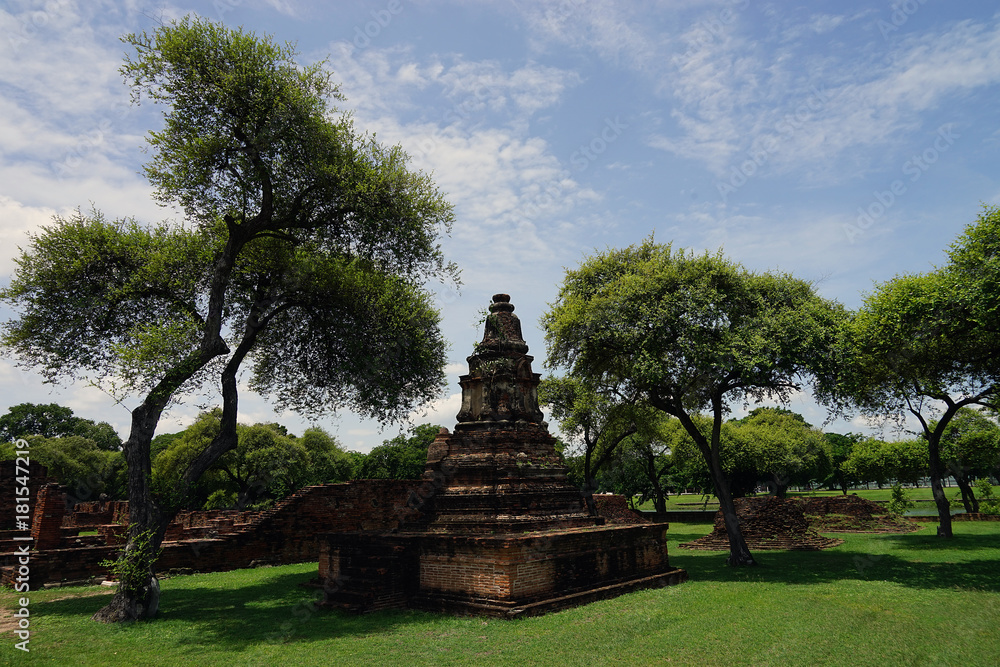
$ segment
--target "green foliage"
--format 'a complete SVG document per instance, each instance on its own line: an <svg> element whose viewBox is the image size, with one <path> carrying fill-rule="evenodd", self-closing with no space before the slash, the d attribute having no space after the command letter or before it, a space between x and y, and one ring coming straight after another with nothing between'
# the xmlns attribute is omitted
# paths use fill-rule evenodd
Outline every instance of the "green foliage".
<svg viewBox="0 0 1000 667"><path fill-rule="evenodd" d="M868 438L855 444L843 465L843 469L848 475L863 481L874 481L881 485L893 480L900 482L914 484L926 475L928 464L928 451L925 441L918 439L888 442L873 438Z"/></svg>
<svg viewBox="0 0 1000 667"><path fill-rule="evenodd" d="M106 494L111 498L123 498L125 492L126 466L123 454L119 451L107 451L83 436L74 436L48 438L37 436L25 436L31 447L31 458L48 468L48 474L65 487L73 501L96 500L100 494ZM12 441L0 444L0 459L15 459L19 454Z"/></svg>
<svg viewBox="0 0 1000 667"><path fill-rule="evenodd" d="M70 408L54 404L41 404L23 403L12 407L0 419L0 442L8 442L27 436L41 436L47 438L56 438L70 436L80 436L93 442L100 448L107 451L118 451L121 447L121 440L111 425L105 422L96 423L91 420L74 416L73 412Z"/></svg>
<svg viewBox="0 0 1000 667"><path fill-rule="evenodd" d="M1000 514L1000 496L996 495L991 482L988 478L979 478L974 482L975 491L978 495L980 512L988 514Z"/></svg>
<svg viewBox="0 0 1000 667"><path fill-rule="evenodd" d="M577 375L601 386L615 386L625 379L660 402L692 413L711 408L713 394L723 388L727 401L786 396L796 385L794 379L811 364L819 364L830 341L840 309L819 298L808 283L783 274L754 274L719 255L693 255L648 240L641 245L599 254L586 260L579 269L568 271L554 308L543 317L551 365L572 367Z"/></svg>
<svg viewBox="0 0 1000 667"><path fill-rule="evenodd" d="M548 407L552 418L559 423L560 429L567 439L573 454L580 454L581 460L579 474L581 487L593 492L597 487L595 479L599 472L616 453L616 449L624 440L639 429L639 425L656 419L655 411L644 405L637 405L634 399L623 398L619 391L595 391L593 387L579 378L570 375L563 377L550 377L542 381L538 389L539 403Z"/></svg>
<svg viewBox="0 0 1000 667"><path fill-rule="evenodd" d="M181 477L191 463L212 441L220 432L221 409L216 408L199 415L193 423L169 441L152 462L152 489L165 505L174 508L198 509L213 491L224 483L220 471L208 471L188 492L187 497L179 497L177 493Z"/></svg>
<svg viewBox="0 0 1000 667"><path fill-rule="evenodd" d="M352 460L332 436L319 427L308 428L301 439L287 433L287 429L279 424L257 424L237 426L238 447L222 455L212 468L204 474L188 498L173 498L175 502L192 509L258 508L269 506L306 485L348 480L352 475ZM200 414L195 422L170 441L153 462L154 487L162 498L169 497L180 476L194 458L208 446L220 431L221 410L216 409Z"/></svg>
<svg viewBox="0 0 1000 667"><path fill-rule="evenodd" d="M903 487L902 484L898 482L891 487L891 498L887 506L889 513L896 516L901 516L916 504L910 500L909 495Z"/></svg>
<svg viewBox="0 0 1000 667"><path fill-rule="evenodd" d="M56 219L19 252L15 276L0 295L19 316L5 324L0 343L14 352L23 366L40 369L49 381L85 376L121 398L134 393L142 397L131 413L129 494L134 514L149 524L188 502L197 480L222 455L237 444L238 376L248 361L252 389L275 396L277 406L313 415L346 408L384 422L401 420L418 405L435 398L443 385L447 346L439 329L439 315L424 284L433 279L458 283L458 268L444 259L439 238L451 230L453 212L428 175L408 169L406 153L355 131L350 117L327 105L340 97L323 63L300 67L293 47L194 16L122 38L130 48L121 70L136 103L143 98L165 105L163 125L147 135L152 154L144 169L158 202L184 211L184 221L148 226L131 219L109 221L98 211ZM211 446L197 449L192 442L165 463L157 498L146 468L156 424L167 405L209 382L223 390L223 426ZM279 440L246 456L248 468L270 466L272 484L287 490L307 478L299 464L310 455L302 445ZM109 609L106 620L125 620L133 601ZM245 476L233 472L233 483L243 488Z"/></svg>
<svg viewBox="0 0 1000 667"><path fill-rule="evenodd" d="M766 483L772 492L782 495L789 484L803 484L828 476L831 464L829 446L823 434L805 422L801 415L777 408L756 408L744 419L722 423L720 431L720 460L723 470L729 478L734 496L748 495L759 483ZM703 489L710 489L707 466L694 441L677 424L674 428L673 460L678 469L690 483L685 485ZM702 415L696 422L706 434L710 431L711 421Z"/></svg>
<svg viewBox="0 0 1000 667"><path fill-rule="evenodd" d="M845 494L849 485L857 484L859 480L845 469L844 465L856 444L864 439L862 435L850 433L846 434L826 433L824 435L828 444L830 467L829 473L823 481L829 488L834 488L834 485L838 485Z"/></svg>
<svg viewBox="0 0 1000 667"><path fill-rule="evenodd" d="M742 539L727 479L720 461L722 419L732 403L771 399L785 402L798 387L801 376L826 367L842 308L819 297L810 284L786 274L753 273L719 255L697 255L656 243L650 238L641 244L597 254L566 274L556 304L543 316L550 367L566 367L568 373L602 393L625 387L626 394L678 419L698 447L708 469L733 540L729 561L732 565L753 565L753 560ZM706 434L691 417L700 412L711 414L712 430Z"/></svg>
<svg viewBox="0 0 1000 667"><path fill-rule="evenodd" d="M440 426L424 424L410 428L409 435L401 434L372 449L359 464L354 473L356 479L421 479L426 466L428 448L440 430Z"/></svg>
<svg viewBox="0 0 1000 667"><path fill-rule="evenodd" d="M443 258L438 239L451 228L453 212L426 174L408 171L406 154L355 131L349 117L327 107L327 99L339 99L322 63L300 67L292 47L198 18L189 17L124 39L133 49L121 70L136 99L147 98L166 105L164 127L149 134L153 154L145 169L161 203L180 206L188 216L184 222L143 225L133 219L109 221L98 211L56 218L17 256L18 271L0 294L20 315L4 325L3 344L15 351L23 365L39 369L51 380L84 375L104 384L117 395L139 392L151 399L149 409L198 387L223 369L211 361L226 353L237 370L248 353L254 363L253 387L277 395L281 406L312 412L347 407L388 422L435 396L442 382L446 345L438 329L438 316L421 285L430 278L457 280L457 269Z"/></svg>
<svg viewBox="0 0 1000 667"><path fill-rule="evenodd" d="M38 368L49 380L84 375L107 379L113 392L148 391L183 351L196 343L199 322L198 295L220 239L163 223L149 228L132 219L109 221L97 210L86 216L79 211L67 219L56 215L53 224L30 236L29 246L15 260L19 267L9 286L0 291L0 298L17 305L21 316L4 324L3 344L16 350L24 365Z"/></svg>
<svg viewBox="0 0 1000 667"><path fill-rule="evenodd" d="M951 535L949 507L942 486L949 462L943 458L941 440L945 428L962 408L974 405L995 406L1000 375L1000 333L996 281L1000 232L1000 213L996 207L986 207L975 223L969 226L951 247L948 263L935 271L917 275L902 275L878 286L862 306L842 327L838 349L820 376L816 397L842 416L855 409L872 418L902 420L910 414L920 422L929 455L929 470L941 521L941 535Z"/></svg>
<svg viewBox="0 0 1000 667"><path fill-rule="evenodd" d="M955 413L942 432L940 442L942 459L954 475L963 475L970 479L990 474L1000 466L1000 426L983 412L970 408L962 408ZM937 430L937 421L930 423L930 430Z"/></svg>
<svg viewBox="0 0 1000 667"><path fill-rule="evenodd" d="M127 547L120 552L118 558L111 560L104 560L99 565L108 568L109 572L118 582L119 588L128 592L133 595L139 595L149 583L154 565L162 553L162 549L153 547L155 536L154 531L148 530L139 533L131 538Z"/></svg>

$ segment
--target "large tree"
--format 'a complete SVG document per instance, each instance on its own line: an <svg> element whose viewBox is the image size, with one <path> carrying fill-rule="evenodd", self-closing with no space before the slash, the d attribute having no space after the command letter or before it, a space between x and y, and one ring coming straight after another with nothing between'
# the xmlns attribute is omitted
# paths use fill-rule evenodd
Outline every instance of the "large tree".
<svg viewBox="0 0 1000 667"><path fill-rule="evenodd" d="M762 407L753 410L745 417L735 422L731 434L733 441L732 466L734 471L740 471L747 482L765 481L771 494L784 498L789 484L805 485L826 478L832 470L829 446L823 433L806 422L801 415L782 408Z"/></svg>
<svg viewBox="0 0 1000 667"><path fill-rule="evenodd" d="M880 487L890 482L915 484L928 473L928 453L926 443L920 439L885 441L873 438L867 438L855 443L842 465L845 473L861 481L875 481Z"/></svg>
<svg viewBox="0 0 1000 667"><path fill-rule="evenodd" d="M818 296L810 284L784 274L750 272L719 254L696 255L649 241L620 250L610 250L588 258L578 269L568 271L554 306L543 316L550 367L566 367L574 375L600 387L629 385L651 406L678 419L696 443L710 471L730 541L729 565L738 566L755 564L741 531L720 454L721 426L731 403L768 399L785 400L800 387L801 376L824 359L841 309ZM692 415L706 411L711 418L709 431L701 429Z"/></svg>
<svg viewBox="0 0 1000 667"><path fill-rule="evenodd" d="M938 534L946 538L952 535L950 506L942 484L948 470L941 451L941 439L950 422L964 406L996 406L1000 360L1000 291L997 278L1000 273L1000 209L986 207L975 223L970 224L949 250L947 264L926 274L902 275L878 286L861 307L844 325L836 363L828 365L817 395L837 413L860 412L874 419L895 419L901 423L908 416L916 420L927 444L931 486L940 521Z"/></svg>
<svg viewBox="0 0 1000 667"><path fill-rule="evenodd" d="M39 368L53 381L83 374L123 394L139 396L124 449L128 465L130 536L123 555L124 575L111 603L94 616L100 621L124 621L154 615L160 596L152 557L178 504L198 478L237 443L238 372L248 361L252 388L276 397L276 405L313 415L344 407L383 421L395 420L440 392L446 348L429 294L421 287L429 278L457 280L456 268L444 261L438 239L450 228L452 212L428 176L407 170L405 154L355 130L349 117L328 105L341 98L323 63L300 67L293 47L194 17L122 38L133 49L121 70L137 102L144 98L165 105L163 128L149 133L151 157L144 170L159 202L183 210L183 222L144 226L133 220L108 221L98 213L61 218L30 240L11 285L0 294L20 315L5 326L3 341L27 365ZM212 384L222 389L220 433L185 467L171 498L155 497L150 484L150 443L163 410L187 392Z"/></svg>
<svg viewBox="0 0 1000 667"><path fill-rule="evenodd" d="M806 484L829 475L830 463L829 447L822 433L810 425L799 414L780 408L760 407L741 419L728 421L722 425L720 455L721 465L727 476L733 496L740 497L752 494L758 486L765 485L771 494L784 498L790 484ZM691 438L678 438L673 448L674 463L690 480L708 478L708 471L704 460Z"/></svg>
<svg viewBox="0 0 1000 667"><path fill-rule="evenodd" d="M848 495L848 487L859 480L844 468L844 464L849 457L854 447L865 438L861 435L850 433L846 434L830 433L823 434L827 440L830 459L830 471L824 482L830 489L839 486L844 496Z"/></svg>
<svg viewBox="0 0 1000 667"><path fill-rule="evenodd" d="M593 495L598 489L597 475L610 461L623 440L637 431L637 414L642 412L641 407L636 406L634 400L623 396L612 388L604 388L600 392L574 376L548 378L542 381L538 390L539 402L550 409L552 417L557 421L570 449L566 454L582 456L583 491L592 512L596 512Z"/></svg>

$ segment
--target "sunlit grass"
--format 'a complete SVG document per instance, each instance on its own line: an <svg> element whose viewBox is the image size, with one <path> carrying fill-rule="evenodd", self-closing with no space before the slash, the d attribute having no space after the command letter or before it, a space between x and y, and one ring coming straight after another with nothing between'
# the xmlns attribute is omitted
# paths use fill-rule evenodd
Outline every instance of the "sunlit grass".
<svg viewBox="0 0 1000 667"><path fill-rule="evenodd" d="M435 664L519 665L672 664L688 665L911 664L996 665L1000 649L1000 523L956 523L954 540L937 539L932 525L906 535L843 535L846 544L821 552L759 552L760 567L734 570L724 565L725 553L680 550L675 545L708 534L708 524L673 524L670 530L671 563L688 570L691 580L679 586L636 593L537 618L503 621L403 611L358 616L310 609L313 592L298 585L316 574L312 563L222 573L182 576L164 580L160 618L119 628L95 624L89 618L112 594L106 587L64 588L29 593L33 634L30 656L13 650L13 636L6 633L0 651L0 663L172 665L410 665ZM11 610L19 594L0 592L0 605Z"/></svg>
<svg viewBox="0 0 1000 667"><path fill-rule="evenodd" d="M698 510L705 509L713 511L718 510L718 500L713 496L704 496L696 494L670 495L667 500L667 510ZM889 501L891 497L891 489L887 487L882 489L853 489L848 492L873 501ZM928 501L926 509L933 509L933 499L930 487L906 487L905 490L910 499L916 501ZM789 491L788 498L809 498L842 495L841 490L832 491L824 489L819 489L812 491L799 492ZM958 497L959 491L957 487L948 487L944 490L949 499ZM638 506L640 510L653 511L654 506L651 500ZM1000 486L994 486L994 493L1000 497Z"/></svg>

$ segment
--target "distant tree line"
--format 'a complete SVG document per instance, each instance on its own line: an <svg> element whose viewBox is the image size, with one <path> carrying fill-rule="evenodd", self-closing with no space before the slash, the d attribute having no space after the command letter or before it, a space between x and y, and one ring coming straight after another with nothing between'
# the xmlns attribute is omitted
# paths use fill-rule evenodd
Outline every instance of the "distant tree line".
<svg viewBox="0 0 1000 667"><path fill-rule="evenodd" d="M425 469L427 448L441 427L427 424L415 426L365 453L344 450L336 438L317 426L306 429L300 436L290 433L286 427L276 423L261 423L237 425L238 446L224 455L201 478L182 503L183 509L260 509L268 507L304 486L357 479L420 479ZM47 467L50 475L69 490L70 502L127 498L127 471L120 440L111 425L77 417L69 407L26 403L12 407L0 420L4 441L0 446L0 461L18 456L13 440L24 437L31 443L31 457ZM220 428L221 410L215 409L200 414L191 425L179 432L156 435L151 444L153 484L158 493L168 496L185 468L211 442Z"/></svg>

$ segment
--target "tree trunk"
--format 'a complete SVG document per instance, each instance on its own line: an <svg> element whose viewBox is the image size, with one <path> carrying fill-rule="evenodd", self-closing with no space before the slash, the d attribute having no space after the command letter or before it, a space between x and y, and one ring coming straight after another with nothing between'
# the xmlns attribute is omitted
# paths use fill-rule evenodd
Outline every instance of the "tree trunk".
<svg viewBox="0 0 1000 667"><path fill-rule="evenodd" d="M592 445L588 442L586 446L584 465L584 486L582 490L589 512L593 516L597 516L596 504L593 498L593 493L598 489L596 481L592 476L591 465Z"/></svg>
<svg viewBox="0 0 1000 667"><path fill-rule="evenodd" d="M661 492L657 492L654 501L654 507L656 512L662 514L666 514L666 498Z"/></svg>
<svg viewBox="0 0 1000 667"><path fill-rule="evenodd" d="M123 447L127 463L129 514L129 538L124 550L124 557L133 573L132 577L119 577L119 583L111 602L93 615L93 620L109 623L129 622L150 618L157 613L159 598L159 587L155 572L155 560L150 556L159 549L165 529L158 508L152 499L150 485L151 474L150 445L164 403L148 400L134 410L130 436ZM153 551L139 548L140 538L144 535Z"/></svg>
<svg viewBox="0 0 1000 667"><path fill-rule="evenodd" d="M712 396L713 422L711 443L701 432L686 411L678 404L671 404L654 398L653 405L678 418L682 425L698 446L704 457L720 504L730 545L730 554L727 560L727 564L734 567L751 566L757 564L750 553L741 529L727 478L722 470L719 455L719 446L721 438L722 408L721 393Z"/></svg>
<svg viewBox="0 0 1000 667"><path fill-rule="evenodd" d="M783 475L779 473L772 473L772 477L773 493L772 493L775 497L783 499L787 497L787 492L789 484L789 480Z"/></svg>
<svg viewBox="0 0 1000 667"><path fill-rule="evenodd" d="M938 511L940 524L937 531L938 536L948 538L953 536L952 530L951 509L942 484L943 477L942 473L943 469L940 456L939 445L941 427L937 431L928 434L929 463L932 493ZM941 421L946 421L943 417Z"/></svg>
<svg viewBox="0 0 1000 667"><path fill-rule="evenodd" d="M975 497L974 491L971 487L967 474L959 470L953 470L953 474L960 491L964 508L966 513L979 513L978 501Z"/></svg>
<svg viewBox="0 0 1000 667"><path fill-rule="evenodd" d="M723 516L730 545L730 553L726 563L731 566L751 566L757 564L748 549L735 508L734 502L724 475L719 466L713 465L711 470L713 481Z"/></svg>

